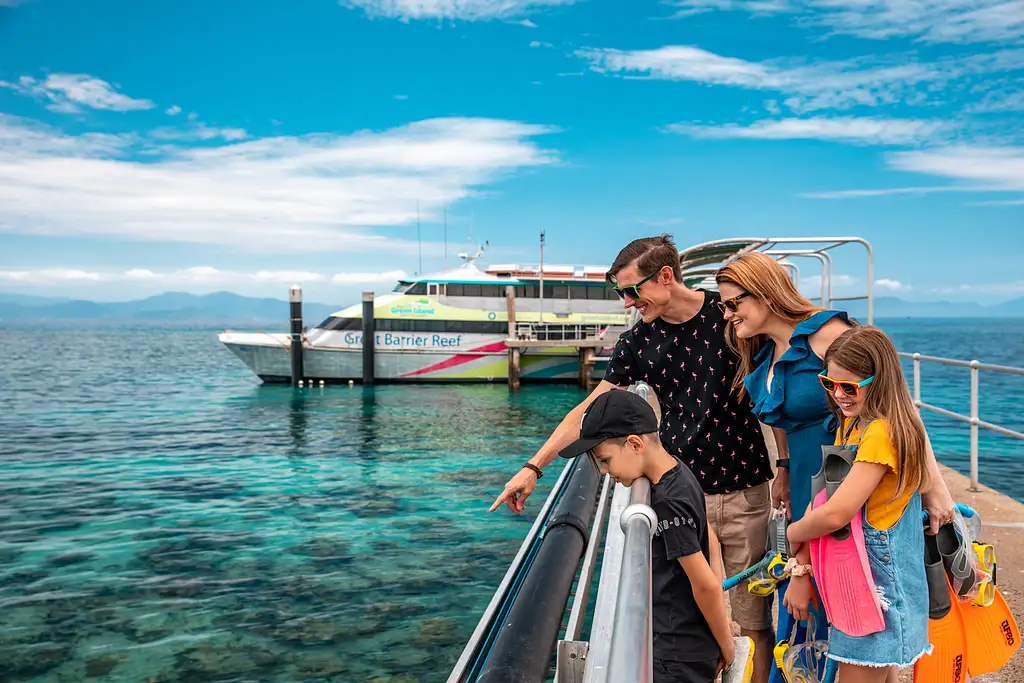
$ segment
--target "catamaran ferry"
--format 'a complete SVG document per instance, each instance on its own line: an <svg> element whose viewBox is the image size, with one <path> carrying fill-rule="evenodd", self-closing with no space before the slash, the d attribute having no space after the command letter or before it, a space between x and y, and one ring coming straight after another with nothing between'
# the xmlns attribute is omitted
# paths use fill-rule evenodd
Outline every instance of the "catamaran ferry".
<svg viewBox="0 0 1024 683"><path fill-rule="evenodd" d="M442 272L399 281L391 293L374 297L374 374L377 381L507 382L509 329L506 287L514 287L515 338L554 342L607 339L607 346L595 349L592 377L602 376L613 346L632 318L605 279L606 267L545 265L541 266L495 264L482 271L476 264L483 248L473 254L460 254L461 266ZM362 379L362 303L340 310L303 335L303 375L308 381L333 383ZM280 333L224 331L218 338L265 382L290 382L290 334ZM580 361L576 348L554 345L524 349L520 361L520 378L525 381L577 381Z"/></svg>

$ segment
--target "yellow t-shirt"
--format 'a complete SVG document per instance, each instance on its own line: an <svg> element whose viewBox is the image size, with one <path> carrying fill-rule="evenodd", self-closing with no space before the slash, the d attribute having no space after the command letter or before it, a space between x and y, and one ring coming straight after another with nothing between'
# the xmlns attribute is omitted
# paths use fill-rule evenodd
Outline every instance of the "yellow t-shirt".
<svg viewBox="0 0 1024 683"><path fill-rule="evenodd" d="M866 431L861 424L854 427L847 440L847 446L857 446L856 462L869 462L886 466L889 470L883 477L875 491L870 495L866 504L866 517L869 524L879 530L889 529L900 519L914 493L910 490L896 500L891 500L897 488L899 467L898 460L890 439L887 422L882 419L877 419L868 424ZM835 445L841 445L843 436L849 424L845 417L835 439Z"/></svg>

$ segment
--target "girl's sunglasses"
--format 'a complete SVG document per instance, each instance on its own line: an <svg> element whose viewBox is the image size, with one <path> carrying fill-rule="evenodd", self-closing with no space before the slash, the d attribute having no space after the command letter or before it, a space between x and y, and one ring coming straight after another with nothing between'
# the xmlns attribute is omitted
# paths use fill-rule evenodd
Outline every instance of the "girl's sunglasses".
<svg viewBox="0 0 1024 683"><path fill-rule="evenodd" d="M734 313L738 311L738 302L745 297L751 296L749 292L744 292L729 299L717 303L723 313L728 310Z"/></svg>
<svg viewBox="0 0 1024 683"><path fill-rule="evenodd" d="M659 271L655 271L634 284L623 287L613 286L613 291L621 298L625 298L626 295L633 299L639 299L640 295L639 288L645 283L657 275Z"/></svg>
<svg viewBox="0 0 1024 683"><path fill-rule="evenodd" d="M850 397L854 397L858 396L860 388L869 384L874 380L874 376L869 377L860 382L842 381L832 379L823 374L819 374L818 377L821 384L826 391L833 393L837 385L843 393Z"/></svg>

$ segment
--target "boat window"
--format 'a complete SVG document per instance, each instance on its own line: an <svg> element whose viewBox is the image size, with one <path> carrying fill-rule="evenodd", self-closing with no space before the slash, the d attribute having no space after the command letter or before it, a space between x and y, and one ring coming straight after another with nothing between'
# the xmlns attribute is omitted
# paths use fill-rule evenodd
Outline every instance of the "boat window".
<svg viewBox="0 0 1024 683"><path fill-rule="evenodd" d="M589 300L604 300L608 298L609 288L592 286L586 288L586 298ZM614 292L610 292L614 295Z"/></svg>
<svg viewBox="0 0 1024 683"><path fill-rule="evenodd" d="M417 282L410 287L406 292L406 294L415 295L422 295L427 294L427 284L423 282Z"/></svg>
<svg viewBox="0 0 1024 683"><path fill-rule="evenodd" d="M448 283L447 288L447 292L448 296L463 296L463 284Z"/></svg>
<svg viewBox="0 0 1024 683"><path fill-rule="evenodd" d="M362 323L362 318L351 318L330 316L317 326L317 329L322 329L330 331L353 330L357 330L361 329Z"/></svg>
<svg viewBox="0 0 1024 683"><path fill-rule="evenodd" d="M482 296L487 297L504 297L504 288L500 285L481 285Z"/></svg>
<svg viewBox="0 0 1024 683"><path fill-rule="evenodd" d="M463 295L469 297L476 297L481 296L481 285L477 284L463 284Z"/></svg>
<svg viewBox="0 0 1024 683"><path fill-rule="evenodd" d="M569 290L568 286L562 285L556 285L552 287L552 298L557 299L569 299Z"/></svg>

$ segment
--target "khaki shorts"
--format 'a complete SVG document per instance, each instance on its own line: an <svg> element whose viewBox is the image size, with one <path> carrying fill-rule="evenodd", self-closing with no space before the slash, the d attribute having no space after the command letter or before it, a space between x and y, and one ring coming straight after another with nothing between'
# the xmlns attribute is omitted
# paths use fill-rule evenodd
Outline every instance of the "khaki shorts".
<svg viewBox="0 0 1024 683"><path fill-rule="evenodd" d="M726 579L755 564L764 557L771 509L770 482L736 492L705 495L709 525L714 529L720 543ZM732 618L741 628L749 630L763 630L772 628L772 597L760 597L750 594L745 581L727 593L731 608Z"/></svg>

